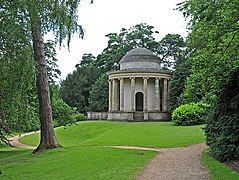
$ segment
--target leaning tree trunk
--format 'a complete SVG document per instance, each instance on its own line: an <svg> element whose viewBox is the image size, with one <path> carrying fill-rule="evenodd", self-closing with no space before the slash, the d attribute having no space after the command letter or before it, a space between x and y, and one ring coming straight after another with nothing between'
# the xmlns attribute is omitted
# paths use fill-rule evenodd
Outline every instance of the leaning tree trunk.
<svg viewBox="0 0 239 180"><path fill-rule="evenodd" d="M37 148L33 151L33 153L37 153L45 150L46 149L50 149L60 147L60 145L57 140L55 136L53 124L52 111L50 99L50 94L48 82L47 68L45 58L43 39L42 37L40 23L32 23L32 37L34 52L34 57L36 65L37 75L37 87L39 103L39 109L40 121L41 125L40 130L41 135L40 139L40 143Z"/></svg>

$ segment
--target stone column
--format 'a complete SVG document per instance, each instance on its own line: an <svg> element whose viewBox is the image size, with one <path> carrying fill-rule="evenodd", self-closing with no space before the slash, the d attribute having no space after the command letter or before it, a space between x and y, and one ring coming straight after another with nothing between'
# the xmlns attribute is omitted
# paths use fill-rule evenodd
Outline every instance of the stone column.
<svg viewBox="0 0 239 180"><path fill-rule="evenodd" d="M167 98L167 109L170 110L170 91L169 87L170 79L168 79L168 87L167 91L168 89L167 93L168 91Z"/></svg>
<svg viewBox="0 0 239 180"><path fill-rule="evenodd" d="M116 105L116 111L119 111L120 107L120 103L119 105L120 101L119 97L120 95L120 94L119 90L120 92L119 85L119 81L120 80L116 79L116 101L115 99Z"/></svg>
<svg viewBox="0 0 239 180"><path fill-rule="evenodd" d="M168 97L168 80L166 79L164 79L163 94L163 111L166 112L168 111L167 99Z"/></svg>
<svg viewBox="0 0 239 180"><path fill-rule="evenodd" d="M161 79L159 77L159 111L161 111L161 101L162 103L161 94Z"/></svg>
<svg viewBox="0 0 239 180"><path fill-rule="evenodd" d="M144 94L144 111L147 111L148 109L147 96L148 82L147 80L149 79L144 77L143 80Z"/></svg>
<svg viewBox="0 0 239 180"><path fill-rule="evenodd" d="M115 79L113 79L112 82L112 111L116 111L117 109L116 100L117 102L117 84Z"/></svg>
<svg viewBox="0 0 239 180"><path fill-rule="evenodd" d="M159 78L155 78L155 109L156 111L160 111L160 89Z"/></svg>
<svg viewBox="0 0 239 180"><path fill-rule="evenodd" d="M109 111L112 111L112 81L111 80L107 81L109 82Z"/></svg>
<svg viewBox="0 0 239 180"><path fill-rule="evenodd" d="M124 80L122 77L120 80L120 111L123 111L124 109Z"/></svg>
<svg viewBox="0 0 239 180"><path fill-rule="evenodd" d="M131 94L130 92L131 96L131 98L130 96L131 100L131 111L135 111L135 78L130 78L131 82Z"/></svg>

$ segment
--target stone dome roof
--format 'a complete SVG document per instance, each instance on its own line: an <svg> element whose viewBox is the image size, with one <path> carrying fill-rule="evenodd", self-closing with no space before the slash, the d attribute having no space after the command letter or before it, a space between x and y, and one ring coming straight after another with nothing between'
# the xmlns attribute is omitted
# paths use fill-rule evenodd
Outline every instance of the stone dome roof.
<svg viewBox="0 0 239 180"><path fill-rule="evenodd" d="M131 50L120 60L119 65L120 63L120 68L121 70L134 69L160 69L160 60L154 53L149 50L145 48L136 48Z"/></svg>

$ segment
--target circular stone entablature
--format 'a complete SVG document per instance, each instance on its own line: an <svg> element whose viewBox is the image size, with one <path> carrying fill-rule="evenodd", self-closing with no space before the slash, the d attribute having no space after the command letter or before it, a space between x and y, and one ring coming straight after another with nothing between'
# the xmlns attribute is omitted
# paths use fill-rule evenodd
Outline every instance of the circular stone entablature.
<svg viewBox="0 0 239 180"><path fill-rule="evenodd" d="M154 53L149 50L145 48L136 48L131 50L120 60L119 65L120 63L120 70L135 70L139 69L144 70L150 69L154 70L158 70L161 68L160 64L160 60Z"/></svg>

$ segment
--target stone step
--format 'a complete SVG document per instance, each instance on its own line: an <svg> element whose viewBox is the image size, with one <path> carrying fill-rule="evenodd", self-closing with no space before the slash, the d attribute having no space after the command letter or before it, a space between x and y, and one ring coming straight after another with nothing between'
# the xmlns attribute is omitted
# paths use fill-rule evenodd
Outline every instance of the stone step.
<svg viewBox="0 0 239 180"><path fill-rule="evenodd" d="M134 121L143 121L144 119L144 113L142 112L135 112L134 115Z"/></svg>

